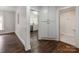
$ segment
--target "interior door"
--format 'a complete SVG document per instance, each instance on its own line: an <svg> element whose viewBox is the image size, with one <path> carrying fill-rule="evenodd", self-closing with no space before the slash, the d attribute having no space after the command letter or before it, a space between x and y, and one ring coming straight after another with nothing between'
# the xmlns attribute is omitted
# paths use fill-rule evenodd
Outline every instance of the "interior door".
<svg viewBox="0 0 79 59"><path fill-rule="evenodd" d="M53 38L57 38L56 37L56 31L57 33L56 29L57 31L56 26L56 7L52 6L48 8L48 24L49 22L48 27L48 38L50 38L54 40ZM55 40L56 40L57 39L55 39Z"/></svg>
<svg viewBox="0 0 79 59"><path fill-rule="evenodd" d="M40 11L39 25L39 32L38 30L39 34L38 35L40 36L37 36L41 39L44 38L45 39L49 39L47 40L53 39L54 41L53 37L54 38L58 37L56 35L57 30L56 23L56 7L52 6L50 7L42 7ZM56 40L56 39L55 38L55 40Z"/></svg>
<svg viewBox="0 0 79 59"><path fill-rule="evenodd" d="M40 17L39 15L39 28L38 33L39 37L38 35L39 39L47 39L48 35L48 7L46 6L44 7L42 7L39 13Z"/></svg>

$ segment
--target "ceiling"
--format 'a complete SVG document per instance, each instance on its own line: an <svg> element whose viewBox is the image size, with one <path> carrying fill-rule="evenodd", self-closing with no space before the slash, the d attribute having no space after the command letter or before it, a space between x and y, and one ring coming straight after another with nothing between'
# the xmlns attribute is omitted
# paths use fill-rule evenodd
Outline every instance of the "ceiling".
<svg viewBox="0 0 79 59"><path fill-rule="evenodd" d="M15 11L17 7L15 6L0 6L0 10L12 11Z"/></svg>

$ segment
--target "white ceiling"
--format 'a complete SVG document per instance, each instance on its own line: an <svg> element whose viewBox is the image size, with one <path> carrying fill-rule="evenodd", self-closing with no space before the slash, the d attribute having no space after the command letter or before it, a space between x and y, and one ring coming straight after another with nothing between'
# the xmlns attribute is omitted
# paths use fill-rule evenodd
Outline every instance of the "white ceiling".
<svg viewBox="0 0 79 59"><path fill-rule="evenodd" d="M15 6L0 6L0 10L12 11L15 11L17 7Z"/></svg>
<svg viewBox="0 0 79 59"><path fill-rule="evenodd" d="M0 6L0 10L12 11L16 11L16 8L19 6ZM62 8L67 6L55 6L58 8ZM36 6L37 7L42 7L40 6ZM32 6L32 7L36 7L34 6Z"/></svg>

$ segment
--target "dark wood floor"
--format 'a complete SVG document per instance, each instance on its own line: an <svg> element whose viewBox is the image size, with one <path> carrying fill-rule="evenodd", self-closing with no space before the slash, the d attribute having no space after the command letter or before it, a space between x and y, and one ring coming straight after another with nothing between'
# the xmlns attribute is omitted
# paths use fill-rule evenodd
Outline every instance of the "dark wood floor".
<svg viewBox="0 0 79 59"><path fill-rule="evenodd" d="M63 42L51 40L38 40L37 37L37 33L32 33L31 38L31 45L32 49L26 52L27 53L64 53L71 52L69 53L74 52L79 52L79 49L71 45L67 44ZM0 35L0 52L3 53L25 53L25 52L24 46L23 45L18 38L13 32L12 34L10 34Z"/></svg>
<svg viewBox="0 0 79 59"><path fill-rule="evenodd" d="M10 34L0 35L0 52L3 53L18 53L25 52L24 47L18 38L14 33L12 33Z"/></svg>
<svg viewBox="0 0 79 59"><path fill-rule="evenodd" d="M31 48L32 46L31 52L34 53L54 53L52 52L57 53L69 53L67 52L71 53L75 52L79 52L79 49L73 46L63 42L51 40L38 40L37 37L37 32L32 32L31 35Z"/></svg>

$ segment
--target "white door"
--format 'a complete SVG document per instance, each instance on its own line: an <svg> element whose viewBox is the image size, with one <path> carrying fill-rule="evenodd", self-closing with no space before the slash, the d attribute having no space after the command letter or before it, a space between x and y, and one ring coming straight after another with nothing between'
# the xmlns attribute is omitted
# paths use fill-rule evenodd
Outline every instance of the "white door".
<svg viewBox="0 0 79 59"><path fill-rule="evenodd" d="M48 8L48 10L49 12L48 12L48 38L53 39L54 40L55 39L56 40L55 38L56 38L56 32L58 32L56 31L56 7L53 6L53 7L52 6ZM53 38L54 38L54 39Z"/></svg>
<svg viewBox="0 0 79 59"><path fill-rule="evenodd" d="M74 45L75 45L75 30L76 32L75 27L75 20L76 22L75 17L75 10L69 10L71 11L67 11L60 14L60 40L69 44Z"/></svg>
<svg viewBox="0 0 79 59"><path fill-rule="evenodd" d="M39 13L39 26L38 35L39 39L47 39L48 35L48 7L42 7Z"/></svg>
<svg viewBox="0 0 79 59"><path fill-rule="evenodd" d="M56 32L58 32L56 31L56 7L52 7L52 6L51 7L42 7L40 11L40 15L39 15L40 17L39 17L39 31L38 31L38 34L39 36L38 37L39 37L39 39L43 39L44 38L44 39L47 39L50 40L51 39L54 40L53 38L56 38ZM55 40L56 40L56 39Z"/></svg>

